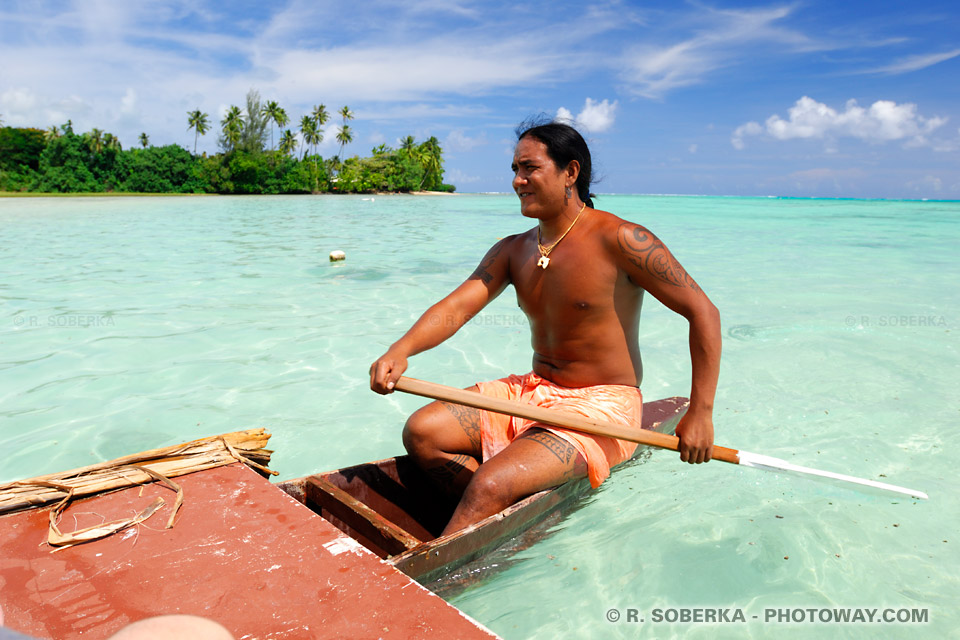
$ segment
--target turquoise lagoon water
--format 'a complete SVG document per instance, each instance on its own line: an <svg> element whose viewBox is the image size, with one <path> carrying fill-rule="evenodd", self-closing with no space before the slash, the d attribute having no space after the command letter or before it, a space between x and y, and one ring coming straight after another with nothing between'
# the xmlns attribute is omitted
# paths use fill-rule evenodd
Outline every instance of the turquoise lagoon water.
<svg viewBox="0 0 960 640"><path fill-rule="evenodd" d="M456 605L506 638L607 637L948 637L960 626L958 458L960 291L960 203L607 196L596 204L655 230L697 279L723 313L724 353L715 417L718 443L818 467L926 490L929 502L856 490L833 483L715 463L692 468L665 451L618 473L539 543L516 554L510 564L451 598ZM528 228L512 196L334 197L0 199L0 423L7 452L0 464L0 481L61 470L214 433L263 426L273 432L274 466L287 478L400 453L399 431L406 415L425 401L398 393L385 399L368 391L367 366L431 303L457 285L498 237ZM448 343L411 361L410 375L457 386L530 368L528 329L510 290ZM687 394L690 383L685 322L650 300L642 322L646 399ZM929 622L920 625L765 622L766 609L812 608L926 609ZM655 608L666 620L688 607L741 610L745 623L656 623ZM347 252L345 263L327 262L335 248ZM613 608L622 616L615 624L606 618Z"/></svg>

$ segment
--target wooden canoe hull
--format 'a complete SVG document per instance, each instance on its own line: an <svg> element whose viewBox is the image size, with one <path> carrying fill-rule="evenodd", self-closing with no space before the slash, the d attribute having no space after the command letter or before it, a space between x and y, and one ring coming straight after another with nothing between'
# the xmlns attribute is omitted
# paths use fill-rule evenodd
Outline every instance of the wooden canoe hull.
<svg viewBox="0 0 960 640"><path fill-rule="evenodd" d="M500 512L458 532L438 537L457 503L440 494L426 477L406 455L383 460L279 483L283 490L408 575L424 584L429 584L469 562L479 558L535 525L551 514L571 505L591 489L585 478L569 482L559 487L534 494ZM644 403L642 428L671 434L689 406L687 398L670 398ZM639 446L635 458L647 449Z"/></svg>

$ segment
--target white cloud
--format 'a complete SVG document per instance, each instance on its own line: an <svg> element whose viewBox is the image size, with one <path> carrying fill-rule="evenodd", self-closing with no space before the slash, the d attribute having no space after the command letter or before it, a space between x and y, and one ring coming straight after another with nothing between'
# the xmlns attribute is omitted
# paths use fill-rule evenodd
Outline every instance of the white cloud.
<svg viewBox="0 0 960 640"><path fill-rule="evenodd" d="M743 141L743 137L747 135L759 135L764 130L757 122L749 122L738 127L734 132L731 139L731 143L736 149L741 150L746 146Z"/></svg>
<svg viewBox="0 0 960 640"><path fill-rule="evenodd" d="M444 181L459 187L464 184L479 182L482 179L478 176L469 175L457 168L445 172Z"/></svg>
<svg viewBox="0 0 960 640"><path fill-rule="evenodd" d="M137 97L136 93L133 89L128 87L124 96L121 100L121 114L130 114L136 112L137 101Z"/></svg>
<svg viewBox="0 0 960 640"><path fill-rule="evenodd" d="M467 137L462 129L456 129L449 133L441 145L443 149L455 152L460 151L469 151L480 146L485 146L487 142L485 134L479 136L474 138Z"/></svg>
<svg viewBox="0 0 960 640"><path fill-rule="evenodd" d="M556 119L560 121L568 122L587 132L594 133L601 133L611 128L615 120L615 113L618 106L618 101L610 102L606 99L599 102L587 97L583 108L575 118L571 111L564 107L557 108Z"/></svg>
<svg viewBox="0 0 960 640"><path fill-rule="evenodd" d="M0 95L0 113L4 113L4 121L11 126L36 126L61 125L71 118L76 128L81 121L84 127L88 126L86 122L93 109L87 101L76 95L70 95L64 98L53 99L26 88L8 89ZM89 125L90 126L104 126L102 122Z"/></svg>
<svg viewBox="0 0 960 640"><path fill-rule="evenodd" d="M927 175L922 178L916 180L908 181L905 185L906 187L921 197L935 196L943 191L943 183L941 178L931 175Z"/></svg>
<svg viewBox="0 0 960 640"><path fill-rule="evenodd" d="M0 110L4 115L4 119L6 123L12 126L27 124L33 124L29 119L33 119L35 112L35 107L37 103L37 97L31 90L24 88L19 88L15 89L10 89L0 94Z"/></svg>
<svg viewBox="0 0 960 640"><path fill-rule="evenodd" d="M826 139L830 142L839 137L849 137L871 142L884 142L903 139L908 146L922 146L929 143L926 136L946 123L947 119L936 116L927 118L918 114L916 105L912 103L898 103L879 99L868 108L860 107L855 100L848 100L842 113L805 95L788 110L788 120L776 114L769 117L763 126L755 122L748 122L734 130L730 143L737 149L744 149L744 137L765 133L776 140L805 139Z"/></svg>

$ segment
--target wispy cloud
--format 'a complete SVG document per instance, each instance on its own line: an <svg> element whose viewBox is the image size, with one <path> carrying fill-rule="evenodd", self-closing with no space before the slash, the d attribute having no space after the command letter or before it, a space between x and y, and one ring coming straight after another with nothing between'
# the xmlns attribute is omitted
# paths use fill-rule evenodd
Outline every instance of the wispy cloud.
<svg viewBox="0 0 960 640"><path fill-rule="evenodd" d="M800 32L780 24L794 12L793 6L745 10L718 10L708 9L694 15L693 35L671 43L658 45L650 44L637 46L628 51L623 60L622 78L627 82L627 89L637 95L650 98L660 98L671 90L700 83L714 71L740 62L756 54L759 45L776 45L779 51L808 51L829 48Z"/></svg>
<svg viewBox="0 0 960 640"><path fill-rule="evenodd" d="M890 65L880 67L866 70L859 72L865 74L883 74L894 75L916 71L929 67L954 58L960 56L960 49L956 49L944 53L908 56Z"/></svg>

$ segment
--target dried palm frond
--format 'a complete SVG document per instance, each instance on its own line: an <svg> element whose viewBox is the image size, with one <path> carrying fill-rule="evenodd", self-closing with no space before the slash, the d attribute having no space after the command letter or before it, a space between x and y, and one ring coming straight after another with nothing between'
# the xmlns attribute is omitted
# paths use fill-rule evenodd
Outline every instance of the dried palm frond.
<svg viewBox="0 0 960 640"><path fill-rule="evenodd" d="M271 435L261 428L203 438L179 445L156 449L69 471L4 484L0 484L0 514L46 505L59 500L65 506L69 499L87 496L154 481L160 477L165 479L242 461L264 475L278 473L267 468L272 452L264 448ZM183 494L178 491L178 506ZM175 509L168 526L172 526Z"/></svg>

